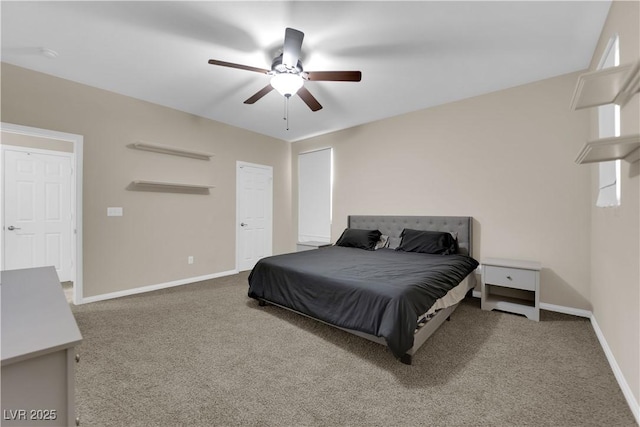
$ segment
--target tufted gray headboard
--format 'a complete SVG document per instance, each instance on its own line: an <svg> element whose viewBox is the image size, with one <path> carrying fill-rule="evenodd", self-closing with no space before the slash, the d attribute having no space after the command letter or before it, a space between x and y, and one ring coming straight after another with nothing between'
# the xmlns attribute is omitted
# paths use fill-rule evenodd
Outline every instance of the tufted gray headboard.
<svg viewBox="0 0 640 427"><path fill-rule="evenodd" d="M383 234L393 237L399 237L404 228L419 230L451 232L457 232L460 253L472 256L473 251L472 238L472 217L454 216L406 216L350 215L348 218L348 227L351 228L373 230L377 229Z"/></svg>

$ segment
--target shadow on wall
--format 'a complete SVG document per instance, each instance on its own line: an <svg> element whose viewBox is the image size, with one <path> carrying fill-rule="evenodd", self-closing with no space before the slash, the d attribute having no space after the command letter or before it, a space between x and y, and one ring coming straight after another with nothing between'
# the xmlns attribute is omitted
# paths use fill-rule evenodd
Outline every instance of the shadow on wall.
<svg viewBox="0 0 640 427"><path fill-rule="evenodd" d="M481 250L480 252L481 244L481 226L479 222L474 218L472 220L472 240L473 244L472 251L472 257L480 262L481 258Z"/></svg>
<svg viewBox="0 0 640 427"><path fill-rule="evenodd" d="M550 289L553 289L554 300L553 304L578 309L591 311L593 309L592 305L583 295L579 293L568 283L552 270L548 268L542 268L540 275L541 293L540 298L541 302L547 302L546 296Z"/></svg>
<svg viewBox="0 0 640 427"><path fill-rule="evenodd" d="M628 173L629 178L632 178L640 176L640 161L635 161L637 162L632 163L629 168L629 175Z"/></svg>
<svg viewBox="0 0 640 427"><path fill-rule="evenodd" d="M209 187L205 186L182 184L160 182L132 181L125 189L129 191L144 191L149 192L172 193L197 194L200 195L209 195L210 193Z"/></svg>

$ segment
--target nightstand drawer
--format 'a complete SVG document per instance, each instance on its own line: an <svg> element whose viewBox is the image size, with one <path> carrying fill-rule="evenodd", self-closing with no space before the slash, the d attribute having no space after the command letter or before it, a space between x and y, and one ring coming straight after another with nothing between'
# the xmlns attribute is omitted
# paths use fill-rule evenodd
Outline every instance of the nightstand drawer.
<svg viewBox="0 0 640 427"><path fill-rule="evenodd" d="M527 270L514 268L491 266L485 266L484 277L483 281L487 284L499 285L511 288L532 291L536 291L536 276L537 272L533 270Z"/></svg>

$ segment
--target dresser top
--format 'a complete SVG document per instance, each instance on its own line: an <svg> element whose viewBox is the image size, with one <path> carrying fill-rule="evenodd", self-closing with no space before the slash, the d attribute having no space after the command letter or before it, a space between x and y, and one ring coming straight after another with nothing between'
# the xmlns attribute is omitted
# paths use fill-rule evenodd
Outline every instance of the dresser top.
<svg viewBox="0 0 640 427"><path fill-rule="evenodd" d="M498 258L487 258L482 260L482 265L487 265L501 267L513 268L531 270L539 271L542 267L540 262L535 261L519 260L508 259Z"/></svg>
<svg viewBox="0 0 640 427"><path fill-rule="evenodd" d="M82 337L70 308L55 270L52 266L28 269L4 271L0 273L1 325L1 357L3 366L31 357L74 346L82 341Z"/></svg>

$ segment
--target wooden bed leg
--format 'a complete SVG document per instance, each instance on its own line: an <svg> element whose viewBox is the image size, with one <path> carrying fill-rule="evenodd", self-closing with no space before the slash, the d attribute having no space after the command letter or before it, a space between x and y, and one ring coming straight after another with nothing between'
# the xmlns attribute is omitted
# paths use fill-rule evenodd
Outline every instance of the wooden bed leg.
<svg viewBox="0 0 640 427"><path fill-rule="evenodd" d="M259 306L263 307L267 305L267 304L264 300L260 299L257 301L259 302Z"/></svg>
<svg viewBox="0 0 640 427"><path fill-rule="evenodd" d="M447 319L447 321L451 321L451 317L449 317L451 316L447 317L446 321Z"/></svg>
<svg viewBox="0 0 640 427"><path fill-rule="evenodd" d="M412 356L408 354L405 353L400 359L401 363L408 365L412 365Z"/></svg>

